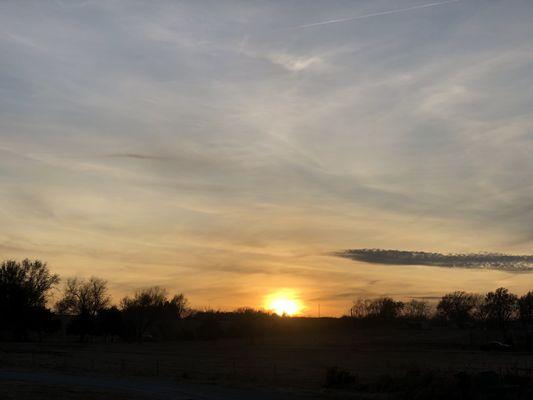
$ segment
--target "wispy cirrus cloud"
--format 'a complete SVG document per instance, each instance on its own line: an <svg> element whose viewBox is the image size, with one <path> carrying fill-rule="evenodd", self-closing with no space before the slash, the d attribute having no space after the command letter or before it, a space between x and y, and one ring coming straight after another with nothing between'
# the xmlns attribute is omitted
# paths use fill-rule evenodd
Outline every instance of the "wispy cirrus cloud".
<svg viewBox="0 0 533 400"><path fill-rule="evenodd" d="M114 153L112 154L107 155L104 157L117 158L126 158L144 160L164 160L169 158L165 156L151 154L133 153Z"/></svg>
<svg viewBox="0 0 533 400"><path fill-rule="evenodd" d="M319 70L325 68L323 59L317 56L301 57L286 54L277 54L268 57L273 63L281 66L289 71L294 72L298 72L311 69L315 70L317 69Z"/></svg>

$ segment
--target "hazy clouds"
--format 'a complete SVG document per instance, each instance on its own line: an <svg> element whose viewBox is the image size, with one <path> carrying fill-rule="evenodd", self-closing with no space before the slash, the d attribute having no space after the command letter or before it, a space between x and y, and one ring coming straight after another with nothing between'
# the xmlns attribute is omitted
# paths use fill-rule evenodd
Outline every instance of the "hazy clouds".
<svg viewBox="0 0 533 400"><path fill-rule="evenodd" d="M318 255L337 249L358 247L405 248L445 252L498 251L528 253L533 242L533 116L533 44L533 6L527 1L466 0L426 7L432 1L232 2L57 1L0 3L0 216L3 257L29 255L42 257L62 273L100 274L118 282L117 291L153 281L199 294L193 300L223 305L227 287L258 304L250 293L268 291L268 285L297 286L311 298L349 292L354 288L342 284L353 275ZM358 275L357 279L374 283L375 277ZM212 299L202 291L211 287Z"/></svg>

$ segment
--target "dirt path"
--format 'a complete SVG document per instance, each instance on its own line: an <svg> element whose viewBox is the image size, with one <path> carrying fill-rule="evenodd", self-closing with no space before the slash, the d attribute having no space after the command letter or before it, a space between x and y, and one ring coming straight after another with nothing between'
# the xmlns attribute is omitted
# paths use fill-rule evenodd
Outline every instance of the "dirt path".
<svg viewBox="0 0 533 400"><path fill-rule="evenodd" d="M180 384L174 384L170 382L152 381L136 381L123 379L91 376L70 375L56 372L22 371L0 370L0 381L19 382L25 382L43 385L70 387L81 387L102 392L111 392L127 394L153 399L164 400L243 400L251 399L258 400L278 400L303 398L303 397L280 392L268 391L261 389L235 389L212 385Z"/></svg>

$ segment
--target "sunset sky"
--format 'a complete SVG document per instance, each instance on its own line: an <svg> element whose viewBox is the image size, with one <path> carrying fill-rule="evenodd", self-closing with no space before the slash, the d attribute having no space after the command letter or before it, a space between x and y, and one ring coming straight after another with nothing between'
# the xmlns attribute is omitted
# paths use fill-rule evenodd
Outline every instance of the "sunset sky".
<svg viewBox="0 0 533 400"><path fill-rule="evenodd" d="M316 315L319 303L323 314L340 316L358 296L431 297L455 289L485 291L503 285L519 293L533 288L533 274L412 266L372 265L331 256L331 252L351 248L382 248L448 252L505 252L515 254L533 254L533 1L521 0L192 1L1 1L0 15L0 258L41 258L62 277L94 275L108 279L115 300L135 289L158 284L185 293L193 306L230 309L242 306L261 307L272 292L287 291L303 303L305 315Z"/></svg>

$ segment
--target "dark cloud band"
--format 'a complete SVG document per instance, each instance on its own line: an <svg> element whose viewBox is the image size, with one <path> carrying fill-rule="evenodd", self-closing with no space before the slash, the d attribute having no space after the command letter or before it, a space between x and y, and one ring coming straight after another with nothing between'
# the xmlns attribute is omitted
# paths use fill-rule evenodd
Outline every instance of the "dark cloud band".
<svg viewBox="0 0 533 400"><path fill-rule="evenodd" d="M350 249L334 253L338 256L364 262L378 264L407 265L419 265L454 268L487 269L500 270L510 272L533 272L533 255L513 255L497 253L455 254L446 254L427 252L404 251L396 250L370 249Z"/></svg>

